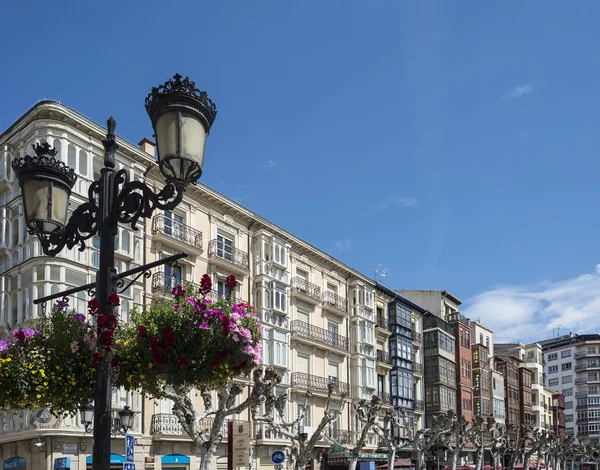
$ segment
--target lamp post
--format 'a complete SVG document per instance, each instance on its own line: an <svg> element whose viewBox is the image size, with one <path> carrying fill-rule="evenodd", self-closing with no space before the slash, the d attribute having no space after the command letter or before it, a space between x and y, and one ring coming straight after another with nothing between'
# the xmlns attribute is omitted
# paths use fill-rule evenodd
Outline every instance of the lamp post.
<svg viewBox="0 0 600 470"><path fill-rule="evenodd" d="M150 218L155 209L172 210L180 203L187 186L201 176L206 139L216 116L216 106L204 91L198 90L194 82L177 74L159 87L153 87L145 102L145 106L152 123L157 142L159 167L165 179L165 186L157 193L141 181L131 181L126 170L115 170L115 154L118 148L115 135L116 121L111 117L107 122L107 137L102 141L105 151L100 180L92 183L88 192L88 200L72 212L69 222L67 216L69 196L77 178L73 170L55 158L57 152L46 143L34 145L35 156L27 156L13 161L12 166L18 178L23 196L28 233L38 236L44 253L49 256L57 255L65 246L69 249L78 246L80 251L85 250L85 241L96 234L100 240L100 261L94 291L99 304L98 316L113 314L114 307L107 299L117 289L117 281L129 273L140 273L152 266L165 263L155 263L117 275L114 256L114 245L119 223L129 225L135 230L139 218ZM93 470L109 470L111 429L109 361L103 360L96 368L94 397ZM40 303L88 288L84 286L34 301ZM105 358L107 350L98 342L98 352Z"/></svg>

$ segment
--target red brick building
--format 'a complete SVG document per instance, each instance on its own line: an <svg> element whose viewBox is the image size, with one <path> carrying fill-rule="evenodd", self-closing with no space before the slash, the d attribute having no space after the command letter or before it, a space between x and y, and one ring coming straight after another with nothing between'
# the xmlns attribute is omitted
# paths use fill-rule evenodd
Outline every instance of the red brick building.
<svg viewBox="0 0 600 470"><path fill-rule="evenodd" d="M471 338L471 329L469 319L457 312L447 315L447 321L453 326L456 343L456 362L457 406L457 413L465 417L467 421L472 422L474 415L473 387L472 378L472 361Z"/></svg>

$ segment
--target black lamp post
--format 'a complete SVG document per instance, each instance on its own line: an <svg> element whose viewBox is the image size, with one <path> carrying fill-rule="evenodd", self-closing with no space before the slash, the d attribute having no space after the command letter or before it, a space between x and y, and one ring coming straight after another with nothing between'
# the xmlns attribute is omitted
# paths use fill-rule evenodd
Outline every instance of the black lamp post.
<svg viewBox="0 0 600 470"><path fill-rule="evenodd" d="M45 254L51 256L58 254L65 246L70 249L77 245L82 252L85 248L85 240L97 234L100 239L100 261L95 284L95 294L99 304L99 315L111 315L114 308L108 301L108 296L116 290L118 279L129 273L143 272L150 265L117 275L114 260L114 243L119 223L128 224L135 230L140 217L150 218L155 209L172 210L181 202L186 186L201 177L206 139L216 116L216 106L205 92L198 90L193 81L178 74L161 86L153 88L144 105L151 119L157 141L159 166L167 182L161 191L154 193L145 183L130 180L127 170L115 171L115 153L118 148L115 135L116 121L111 117L107 122L107 133L103 143L105 149L104 164L99 181L92 182L88 192L88 200L73 211L69 221L66 221L69 197L76 178L73 170L55 159L56 151L47 144L34 145L35 156L27 156L13 161L12 166L19 180L24 202L26 221L29 233L38 236ZM97 366L94 399L94 427L93 470L106 470L110 469L110 449L111 429L109 363L105 360ZM84 286L35 301L37 303L70 294L88 287ZM104 355L105 351L99 346L99 352Z"/></svg>

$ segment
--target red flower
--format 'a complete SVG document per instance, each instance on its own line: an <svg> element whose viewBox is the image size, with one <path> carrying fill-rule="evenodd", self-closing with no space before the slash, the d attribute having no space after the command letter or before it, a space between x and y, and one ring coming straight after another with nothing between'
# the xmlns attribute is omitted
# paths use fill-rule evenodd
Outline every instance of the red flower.
<svg viewBox="0 0 600 470"><path fill-rule="evenodd" d="M216 357L215 356L211 362L211 367L215 367L219 365L221 361L221 358L217 356Z"/></svg>
<svg viewBox="0 0 600 470"><path fill-rule="evenodd" d="M113 314L108 314L110 315L99 315L98 318L97 323L100 328L110 329L114 329L117 327L118 323L117 317Z"/></svg>
<svg viewBox="0 0 600 470"><path fill-rule="evenodd" d="M174 333L173 329L169 327L166 327L162 329L161 334L162 332L163 337L172 337Z"/></svg>
<svg viewBox="0 0 600 470"><path fill-rule="evenodd" d="M88 312L90 315L94 315L98 312L99 308L99 303L97 299L95 298L88 302Z"/></svg>
<svg viewBox="0 0 600 470"><path fill-rule="evenodd" d="M188 361L187 360L187 359L183 354L176 359L176 364L179 366L186 366Z"/></svg>
<svg viewBox="0 0 600 470"><path fill-rule="evenodd" d="M158 349L158 338L155 336L151 338L149 342L150 342L150 346L152 350L154 350Z"/></svg>
<svg viewBox="0 0 600 470"><path fill-rule="evenodd" d="M229 317L225 316L223 316L222 321L222 330L224 335L228 335L232 329L232 325Z"/></svg>
<svg viewBox="0 0 600 470"><path fill-rule="evenodd" d="M103 330L101 334L101 342L104 346L109 347L113 344L113 337L114 333L113 330Z"/></svg>
<svg viewBox="0 0 600 470"><path fill-rule="evenodd" d="M179 297L184 295L186 293L180 284L172 289L171 294L175 297Z"/></svg>
<svg viewBox="0 0 600 470"><path fill-rule="evenodd" d="M120 304L120 299L117 293L114 292L110 294L108 298L108 303L109 303L115 306L119 306Z"/></svg>
<svg viewBox="0 0 600 470"><path fill-rule="evenodd" d="M236 279L234 275L230 275L226 277L225 282L226 287L233 290L234 289L237 287L237 283Z"/></svg>
<svg viewBox="0 0 600 470"><path fill-rule="evenodd" d="M154 351L152 355L152 358L153 362L159 365L162 365L167 364L167 361L162 355L159 351Z"/></svg>
<svg viewBox="0 0 600 470"><path fill-rule="evenodd" d="M97 365L103 362L103 358L101 354L98 352L94 352L92 356L92 361L94 365Z"/></svg>
<svg viewBox="0 0 600 470"><path fill-rule="evenodd" d="M119 362L119 360L118 356L116 356L112 359L111 364L113 368L116 368L118 366Z"/></svg>
<svg viewBox="0 0 600 470"><path fill-rule="evenodd" d="M147 338L147 330L145 326L141 325L139 327L138 325L138 330L139 336L143 338Z"/></svg>
<svg viewBox="0 0 600 470"><path fill-rule="evenodd" d="M23 330L21 329L18 330L13 332L14 337L19 341L22 342L26 341L25 340L25 334Z"/></svg>
<svg viewBox="0 0 600 470"><path fill-rule="evenodd" d="M210 277L208 274L204 274L201 279L200 286L200 293L205 295L209 293L212 289L212 282Z"/></svg>
<svg viewBox="0 0 600 470"><path fill-rule="evenodd" d="M235 371L239 371L244 369L247 367L248 363L245 359L241 364L238 365L233 367L232 369Z"/></svg>

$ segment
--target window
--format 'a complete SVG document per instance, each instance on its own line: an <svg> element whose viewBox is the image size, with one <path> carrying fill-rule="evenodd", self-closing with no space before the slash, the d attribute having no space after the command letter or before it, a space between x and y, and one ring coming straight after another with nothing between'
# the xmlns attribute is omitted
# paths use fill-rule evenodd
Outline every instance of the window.
<svg viewBox="0 0 600 470"><path fill-rule="evenodd" d="M287 312L287 302L286 289L284 285L276 283L273 292L273 308L281 312Z"/></svg>
<svg viewBox="0 0 600 470"><path fill-rule="evenodd" d="M554 365L556 366L549 366L548 371L549 374L557 373L558 371L558 365Z"/></svg>
<svg viewBox="0 0 600 470"><path fill-rule="evenodd" d="M562 384L571 383L572 383L572 375L570 375L562 377Z"/></svg>
<svg viewBox="0 0 600 470"><path fill-rule="evenodd" d="M548 383L550 387L555 386L557 386L559 383L559 379L557 378L552 378L554 379L549 379L549 381Z"/></svg>
<svg viewBox="0 0 600 470"><path fill-rule="evenodd" d="M570 350L565 350L561 351L561 358L571 357L571 350L569 349Z"/></svg>
<svg viewBox="0 0 600 470"><path fill-rule="evenodd" d="M88 172L88 160L87 153L85 150L81 149L79 152L79 171L82 176L87 176Z"/></svg>
<svg viewBox="0 0 600 470"><path fill-rule="evenodd" d="M565 397L574 395L573 394L573 388L569 388L567 389L563 389L562 393Z"/></svg>
<svg viewBox="0 0 600 470"><path fill-rule="evenodd" d="M165 290L171 290L175 287L182 284L182 270L181 266L173 266L166 264L164 267L164 274L165 278L164 287Z"/></svg>
<svg viewBox="0 0 600 470"><path fill-rule="evenodd" d="M301 426L308 426L310 422L309 415L309 410L306 409L303 405L299 404L297 404L297 417L304 415L304 418L300 421Z"/></svg>
<svg viewBox="0 0 600 470"><path fill-rule="evenodd" d="M479 338L479 343L483 345L483 335L484 334L480 333Z"/></svg>
<svg viewBox="0 0 600 470"><path fill-rule="evenodd" d="M470 348L470 343L469 332L466 330L461 328L460 331L460 343L462 347L466 348Z"/></svg>
<svg viewBox="0 0 600 470"><path fill-rule="evenodd" d="M67 165L74 170L76 169L77 163L77 158L75 146L73 144L69 144L68 147L68 152Z"/></svg>
<svg viewBox="0 0 600 470"><path fill-rule="evenodd" d="M216 255L229 261L233 261L233 241L229 238L223 235L219 234L217 237L217 244Z"/></svg>
<svg viewBox="0 0 600 470"><path fill-rule="evenodd" d="M465 359L461 359L461 367L462 377L470 379L471 375L471 365L469 361Z"/></svg>
<svg viewBox="0 0 600 470"><path fill-rule="evenodd" d="M217 294L219 299L222 298L227 298L232 297L233 293L229 287L227 287L224 280L220 279L217 283Z"/></svg>
<svg viewBox="0 0 600 470"><path fill-rule="evenodd" d="M463 409L468 410L472 410L472 401L471 399L467 399L463 398Z"/></svg>
<svg viewBox="0 0 600 470"><path fill-rule="evenodd" d="M567 371L572 369L572 364L573 363L569 362L561 365L561 370L563 371Z"/></svg>
<svg viewBox="0 0 600 470"><path fill-rule="evenodd" d="M489 345L490 341L489 336L486 336L486 349L487 347L489 351Z"/></svg>
<svg viewBox="0 0 600 470"><path fill-rule="evenodd" d="M175 214L169 211L164 211L164 233L178 239L181 239L183 235L182 231L183 218L181 215Z"/></svg>
<svg viewBox="0 0 600 470"><path fill-rule="evenodd" d="M550 353L549 355L548 353L547 360L550 361L557 360L558 358L558 353Z"/></svg>

